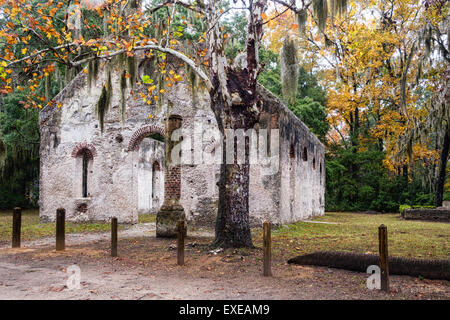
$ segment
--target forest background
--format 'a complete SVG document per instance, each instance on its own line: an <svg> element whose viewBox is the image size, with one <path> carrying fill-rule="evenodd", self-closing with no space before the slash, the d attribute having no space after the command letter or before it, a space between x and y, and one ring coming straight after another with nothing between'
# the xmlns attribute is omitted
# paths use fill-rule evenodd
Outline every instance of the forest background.
<svg viewBox="0 0 450 320"><path fill-rule="evenodd" d="M268 21L260 55L265 67L259 77L259 82L285 102L289 107L319 138L326 147L326 211L362 211L397 212L402 205L433 206L450 199L450 184L447 164L450 140L448 94L450 72L448 1L399 0L393 1L361 0L349 2L349 8L345 14L318 27L311 16L306 16L307 22L297 20L303 17L275 7L264 18ZM44 68L23 74L20 82L0 91L0 209L9 209L16 206L38 207L39 154L39 136L38 115L43 105L42 101L51 100L83 67L70 69L58 65L50 65L52 73ZM245 47L247 16L235 12L227 16L224 26L227 40L225 48L228 58L233 59ZM82 10L82 34L85 39L99 35L102 23L93 11L87 7ZM15 51L25 53L33 50L33 44L40 40L31 36L13 45ZM0 34L10 20L3 7L0 22ZM191 24L201 31L201 18L191 16ZM188 43L191 37L187 33L179 36ZM57 11L60 19L64 20L64 11ZM177 20L184 18L181 8ZM8 71L1 64L0 73ZM30 96L35 100L30 107ZM32 84L23 87L24 81ZM35 3L46 1L30 0Z"/></svg>

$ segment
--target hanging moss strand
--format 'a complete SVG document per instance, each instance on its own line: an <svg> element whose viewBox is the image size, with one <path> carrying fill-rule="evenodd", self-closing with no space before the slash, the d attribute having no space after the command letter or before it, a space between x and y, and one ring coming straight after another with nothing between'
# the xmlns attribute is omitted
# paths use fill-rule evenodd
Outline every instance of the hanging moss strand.
<svg viewBox="0 0 450 320"><path fill-rule="evenodd" d="M125 121L126 107L126 102L125 97L127 85L126 77L127 73L125 70L122 73L120 84L121 96L120 107L120 111L122 123Z"/></svg>

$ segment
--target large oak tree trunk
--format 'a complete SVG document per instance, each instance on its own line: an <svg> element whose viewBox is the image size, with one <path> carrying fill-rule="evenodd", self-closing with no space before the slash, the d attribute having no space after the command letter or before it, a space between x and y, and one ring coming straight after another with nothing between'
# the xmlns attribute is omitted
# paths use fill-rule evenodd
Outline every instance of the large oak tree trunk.
<svg viewBox="0 0 450 320"><path fill-rule="evenodd" d="M245 156L239 155L238 139L234 137L235 130L240 129L245 131L253 127L257 118L257 113L251 112L251 106L245 104L233 105L229 105L223 100L219 90L210 95L218 125L223 137L222 144L222 162L220 170L220 178L218 183L219 189L219 202L214 245L224 247L253 247L249 219L249 197L250 161L249 157L250 143L248 138L243 139ZM233 147L228 149L233 150L233 153L227 155L227 143L233 143ZM233 136L227 138L226 134L232 134ZM238 162L238 158L241 158L241 162ZM234 77L229 74L232 79ZM230 131L225 129L233 129Z"/></svg>
<svg viewBox="0 0 450 320"><path fill-rule="evenodd" d="M259 64L258 50L263 33L263 21L261 14L267 7L267 0L254 0L249 2L249 12L245 50L239 53L232 64L227 59L224 53L224 39L219 26L216 22L220 13L220 0L210 0L210 8L207 21L210 22L208 38L208 49L209 69L211 84L209 90L211 101L211 107L215 115L219 129L224 137L228 129L241 129L245 131L253 127L257 121L261 111L261 102L258 98L256 90L258 73L262 70ZM253 247L249 222L249 173L250 169L249 152L249 142L245 140L245 159L241 164L237 162L237 147L235 142L234 149L234 162L226 159L226 147L227 139L223 139L223 161L219 183L219 203L216 230L215 245L225 247Z"/></svg>
<svg viewBox="0 0 450 320"><path fill-rule="evenodd" d="M219 199L218 216L216 222L216 228L215 245L226 247L253 247L251 236L249 220L249 164L222 164L219 183Z"/></svg>
<svg viewBox="0 0 450 320"><path fill-rule="evenodd" d="M446 167L448 159L450 146L450 129L448 126L444 136L444 138L440 160L440 165L438 177L436 185L436 207L442 206L445 181L446 173Z"/></svg>

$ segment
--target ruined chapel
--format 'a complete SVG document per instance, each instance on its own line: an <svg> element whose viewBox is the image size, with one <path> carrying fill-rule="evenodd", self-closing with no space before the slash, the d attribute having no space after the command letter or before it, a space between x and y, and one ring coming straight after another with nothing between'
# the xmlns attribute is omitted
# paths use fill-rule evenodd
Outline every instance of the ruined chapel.
<svg viewBox="0 0 450 320"><path fill-rule="evenodd" d="M122 223L137 223L139 214L157 212L166 198L178 198L184 210L186 219L191 225L214 226L218 205L218 193L219 163L183 163L173 170L167 171L165 167L165 132L169 127L190 130L201 142L201 151L214 155L218 143L209 137L204 137L195 127L218 129L216 119L210 108L209 94L199 89L194 93L188 80L179 81L163 95L158 108L157 103L149 106L138 93L146 91L146 85L137 83L131 91L130 85L122 96L120 72L114 70L107 75L106 67L101 69L92 81L85 72L80 72L54 99L53 106L47 106L40 112L40 216L42 221L55 221L56 208L66 208L66 219L70 221L106 221L115 216ZM251 164L250 169L250 191L249 204L251 225L258 225L263 221L268 220L275 224L284 224L324 214L324 195L325 181L324 146L296 116L277 98L261 86L259 95L263 101L263 111L255 129L278 129L279 143L271 145L269 136L267 144L271 154L277 154L275 171L269 175L263 164ZM96 110L99 98L109 75L112 87L111 102L101 124ZM136 77L139 81L145 73L143 63L136 62Z"/></svg>

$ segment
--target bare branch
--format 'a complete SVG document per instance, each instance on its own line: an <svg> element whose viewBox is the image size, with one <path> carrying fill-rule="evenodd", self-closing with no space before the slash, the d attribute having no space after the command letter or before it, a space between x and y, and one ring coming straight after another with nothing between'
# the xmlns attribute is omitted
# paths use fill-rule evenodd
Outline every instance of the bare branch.
<svg viewBox="0 0 450 320"><path fill-rule="evenodd" d="M186 2L174 0L166 0L166 1L152 8L146 8L147 13L153 13L161 9L162 8L166 7L171 4L174 4L182 6L188 9L199 13L204 14L205 12L203 9L198 6L193 6L195 5Z"/></svg>
<svg viewBox="0 0 450 320"><path fill-rule="evenodd" d="M300 11L296 6L295 1L294 1L290 4L287 3L281 0L271 0L274 2L282 5L286 7L296 13L298 13Z"/></svg>

